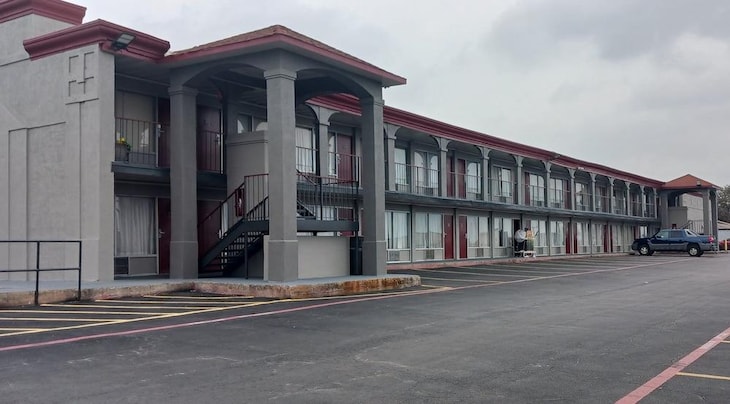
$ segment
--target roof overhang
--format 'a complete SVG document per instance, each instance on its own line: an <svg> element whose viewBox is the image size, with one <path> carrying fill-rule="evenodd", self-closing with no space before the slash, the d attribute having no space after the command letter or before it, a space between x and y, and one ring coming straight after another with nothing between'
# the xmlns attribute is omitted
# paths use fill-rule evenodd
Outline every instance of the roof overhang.
<svg viewBox="0 0 730 404"><path fill-rule="evenodd" d="M26 40L23 43L32 60L93 44L98 44L103 51L119 54L139 59L155 62L163 58L170 46L169 42L163 40L144 33L102 20L97 20L58 31L38 37ZM114 50L110 44L123 33L128 33L135 36L134 40L125 50Z"/></svg>
<svg viewBox="0 0 730 404"><path fill-rule="evenodd" d="M306 37L300 38L286 33L274 32L267 35L244 40L227 42L223 41L217 44L205 45L173 53L166 56L161 63L175 67L222 59L242 55L272 50L282 49L293 53L298 54L377 81L381 83L383 87L387 87L406 84L406 79L346 54L322 46Z"/></svg>
<svg viewBox="0 0 730 404"><path fill-rule="evenodd" d="M8 1L0 1L0 23L33 14L42 16L75 25L81 25L87 8L59 0L10 0Z"/></svg>

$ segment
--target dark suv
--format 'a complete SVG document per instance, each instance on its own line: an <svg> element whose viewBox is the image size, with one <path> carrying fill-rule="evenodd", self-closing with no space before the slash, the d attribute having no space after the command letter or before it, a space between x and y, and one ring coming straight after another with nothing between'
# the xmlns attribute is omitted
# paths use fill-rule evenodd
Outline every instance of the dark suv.
<svg viewBox="0 0 730 404"><path fill-rule="evenodd" d="M699 235L687 229L664 229L659 231L651 237L639 238L632 243L632 250L638 251L640 255L652 255L655 251L668 252L687 252L690 256L699 257L706 251L714 250L714 237L710 236Z"/></svg>

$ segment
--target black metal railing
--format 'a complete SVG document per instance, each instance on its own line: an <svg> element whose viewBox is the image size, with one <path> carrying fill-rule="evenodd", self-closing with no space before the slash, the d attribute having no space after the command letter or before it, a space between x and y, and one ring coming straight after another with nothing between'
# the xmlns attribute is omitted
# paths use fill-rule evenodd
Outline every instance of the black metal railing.
<svg viewBox="0 0 730 404"><path fill-rule="evenodd" d="M9 246L16 244L35 245L35 268L15 269L0 269L0 273L23 273L35 272L34 304L38 306L39 302L40 276L41 272L70 271L78 271L77 292L77 300L81 300L81 282L82 244L80 240L0 240L0 245L6 244ZM75 267L61 267L41 268L41 245L48 245L51 244L78 244L78 265ZM28 252L24 252L25 257Z"/></svg>
<svg viewBox="0 0 730 404"><path fill-rule="evenodd" d="M153 166L157 166L158 152L158 139L161 127L158 123L154 122L123 118L115 118L115 161L136 165Z"/></svg>
<svg viewBox="0 0 730 404"><path fill-rule="evenodd" d="M297 207L299 218L323 220L323 221L342 220L355 220L354 217L345 219L339 212L341 208L345 208L352 209L358 197L358 189L359 185L357 181L330 177L323 177L301 172L297 172L298 183L297 192Z"/></svg>

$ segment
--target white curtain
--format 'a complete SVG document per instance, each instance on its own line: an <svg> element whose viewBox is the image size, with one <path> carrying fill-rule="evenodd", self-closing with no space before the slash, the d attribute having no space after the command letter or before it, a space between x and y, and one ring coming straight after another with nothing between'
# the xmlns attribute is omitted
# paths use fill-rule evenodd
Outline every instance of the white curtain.
<svg viewBox="0 0 730 404"><path fill-rule="evenodd" d="M151 198L123 197L116 196L115 201L115 257L152 255L156 254L156 240L155 199Z"/></svg>

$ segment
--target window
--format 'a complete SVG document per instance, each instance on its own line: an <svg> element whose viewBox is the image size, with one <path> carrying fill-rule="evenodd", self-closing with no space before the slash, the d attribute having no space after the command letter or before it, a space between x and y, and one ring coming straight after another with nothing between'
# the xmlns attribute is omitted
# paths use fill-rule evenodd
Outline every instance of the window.
<svg viewBox="0 0 730 404"><path fill-rule="evenodd" d="M527 173L526 175L528 184L526 197L529 205L534 206L545 206L545 195L544 191L545 187L545 179L543 176L532 173Z"/></svg>
<svg viewBox="0 0 730 404"><path fill-rule="evenodd" d="M607 198L608 192L606 186L597 186L596 189L597 197L595 210L601 212L608 212L608 196Z"/></svg>
<svg viewBox="0 0 730 404"><path fill-rule="evenodd" d="M489 218L484 216L467 216L467 257L472 258L485 257L489 255L489 234L490 230L489 225Z"/></svg>
<svg viewBox="0 0 730 404"><path fill-rule="evenodd" d="M243 114L237 114L237 134L247 133L252 131L253 120L251 116Z"/></svg>
<svg viewBox="0 0 730 404"><path fill-rule="evenodd" d="M553 252L553 254L565 254L565 243L566 241L565 226L564 222L560 221L550 221L550 240Z"/></svg>
<svg viewBox="0 0 730 404"><path fill-rule="evenodd" d="M410 225L408 212L386 211L385 215L386 225L386 239L388 254L388 262L401 261L410 261L410 242L409 233Z"/></svg>
<svg viewBox="0 0 730 404"><path fill-rule="evenodd" d="M315 173L316 150L314 147L314 135L311 128L307 128L297 127L295 130L296 137L297 159L297 170L304 173Z"/></svg>
<svg viewBox="0 0 730 404"><path fill-rule="evenodd" d="M509 198L512 196L512 173L510 169L506 168L499 167L495 167L496 171L496 183L495 196ZM504 201L506 202L506 198Z"/></svg>
<svg viewBox="0 0 730 404"><path fill-rule="evenodd" d="M585 211L589 209L590 205L590 194L589 189L587 184L577 182L575 183L576 191L576 207L578 210Z"/></svg>
<svg viewBox="0 0 730 404"><path fill-rule="evenodd" d="M560 208L565 208L565 196L566 182L564 179L556 178L550 178L550 191L549 189L551 207Z"/></svg>
<svg viewBox="0 0 730 404"><path fill-rule="evenodd" d="M535 252L539 255L547 255L547 221L545 220L533 219L528 221L530 232L532 233L533 241L533 247Z"/></svg>
<svg viewBox="0 0 730 404"><path fill-rule="evenodd" d="M576 241L578 248L576 253L590 253L590 239L589 224L586 222L576 222Z"/></svg>
<svg viewBox="0 0 730 404"><path fill-rule="evenodd" d="M140 256L156 255L157 233L155 199L151 198L125 197L115 196L115 256L119 257Z"/></svg>
<svg viewBox="0 0 730 404"><path fill-rule="evenodd" d="M481 163L473 162L468 162L466 166L466 193L474 195L481 194L481 185L482 181L481 172Z"/></svg>
<svg viewBox="0 0 730 404"><path fill-rule="evenodd" d="M420 249L426 249L443 248L442 215L440 214L426 213L415 213L415 231L414 236L415 248Z"/></svg>
<svg viewBox="0 0 730 404"><path fill-rule="evenodd" d="M406 149L400 148L395 148L394 152L395 178L395 183L398 185L402 185L406 186L410 183L408 181L407 158L407 154Z"/></svg>
<svg viewBox="0 0 730 404"><path fill-rule="evenodd" d="M414 163L416 179L415 184L419 189L419 193L433 195L437 193L439 181L439 159L437 155L431 153L419 151L414 154Z"/></svg>

